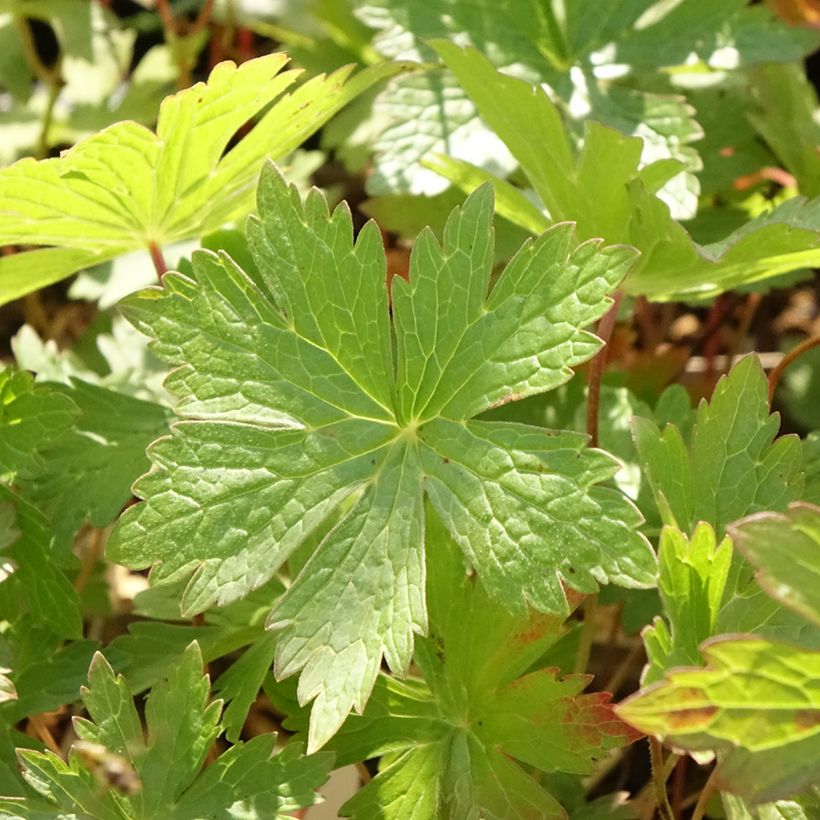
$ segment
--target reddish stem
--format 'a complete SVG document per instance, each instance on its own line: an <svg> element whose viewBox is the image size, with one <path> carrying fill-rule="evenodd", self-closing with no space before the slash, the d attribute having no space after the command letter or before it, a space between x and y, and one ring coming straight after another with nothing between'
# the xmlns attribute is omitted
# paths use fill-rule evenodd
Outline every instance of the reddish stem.
<svg viewBox="0 0 820 820"><path fill-rule="evenodd" d="M806 352L816 347L820 346L820 335L816 335L805 340L789 351L771 372L768 381L768 396L770 405L782 375L786 368L794 362L799 357Z"/></svg>
<svg viewBox="0 0 820 820"><path fill-rule="evenodd" d="M598 325L597 334L605 344L593 359L589 368L588 381L587 414L587 431L590 438L590 446L597 447L598 443L598 422L600 399L601 380L606 366L607 346L613 331L616 322L617 314L622 297L622 291L616 291L613 295L613 302L608 312L603 316Z"/></svg>
<svg viewBox="0 0 820 820"><path fill-rule="evenodd" d="M163 256L162 251L158 244L152 241L148 245L148 249L160 283L162 283L162 279L168 268Z"/></svg>

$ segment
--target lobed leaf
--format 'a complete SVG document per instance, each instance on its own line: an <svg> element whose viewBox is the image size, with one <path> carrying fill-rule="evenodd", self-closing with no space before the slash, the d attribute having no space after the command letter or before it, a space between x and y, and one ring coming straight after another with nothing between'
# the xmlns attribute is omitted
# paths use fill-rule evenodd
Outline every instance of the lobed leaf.
<svg viewBox="0 0 820 820"><path fill-rule="evenodd" d="M796 793L815 782L820 741L820 652L750 636L728 636L708 641L701 647L708 666L704 669L679 669L668 672L664 681L627 699L615 709L619 716L643 732L657 736L676 747L693 752L717 750L719 763L718 787L763 803Z"/></svg>
<svg viewBox="0 0 820 820"><path fill-rule="evenodd" d="M165 386L179 398L172 434L149 450L154 469L135 486L147 503L125 513L109 544L109 557L136 569L153 565L152 578L161 584L190 579L181 600L186 615L239 598L271 577L296 548L338 509L344 511L271 616L270 626L285 630L277 646L276 673L282 677L302 670L300 700L316 699L310 749L329 739L351 709L362 710L384 657L396 672L408 668L415 634L426 632L423 494L427 494L499 603L520 612L528 602L547 613L568 613L563 584L588 593L607 582L644 586L654 583L655 558L635 529L641 517L618 493L594 486L610 477L618 466L602 452L586 450L584 436L469 420L487 408L557 387L601 345L585 328L607 310L609 292L618 284L633 258L628 249L573 243L571 226L560 226L523 247L490 289L492 198L483 188L450 216L441 246L426 232L416 242L408 283L393 280L391 329L383 249L375 225L367 225L353 242L350 214L344 205L329 213L323 196L314 190L304 200L269 166L260 181L258 218L247 228L256 269L243 272L227 255L196 254L193 279L169 274L164 290L150 289L124 301L125 315L155 340L154 351L176 367ZM390 337L396 332L396 367Z"/></svg>
<svg viewBox="0 0 820 820"><path fill-rule="evenodd" d="M0 259L0 304L58 280L78 270L139 248L198 237L246 214L252 205L253 193L261 165L267 157L280 158L294 149L349 101L375 83L407 68L399 63L374 65L351 78L351 67L313 78L286 94L300 72L282 70L288 59L285 54L273 54L236 65L227 61L216 66L208 79L163 100L155 133L136 122L122 121L78 143L61 157L39 161L27 158L0 170L0 244L21 244L56 247L14 254ZM237 130L273 102L248 135L226 151ZM35 275L28 276L30 252Z"/></svg>
<svg viewBox="0 0 820 820"><path fill-rule="evenodd" d="M343 815L355 818L457 818L566 817L563 807L527 769L587 774L604 750L634 739L627 728L614 719L606 693L581 695L589 677L581 675L560 678L556 669L543 668L538 659L566 631L560 619L531 611L513 614L493 608L492 599L475 576L467 576L461 555L449 535L431 518L427 536L433 546L428 562L429 637L418 640L416 660L425 679L409 678L405 683L382 674L362 716L351 715L328 747L337 752L339 765L381 756L380 772L343 807ZM297 712L286 725L304 729L307 720Z"/></svg>
<svg viewBox="0 0 820 820"><path fill-rule="evenodd" d="M757 357L749 356L739 362L717 385L710 402L703 401L699 406L689 446L674 425L667 425L662 433L652 421L636 417L632 423L635 443L660 509L666 512L667 523L675 523L682 531L691 531L699 520L708 522L720 537L728 524L747 514L761 510L783 509L800 495L803 481L800 441L792 435L775 440L778 424L778 414L769 414L766 379Z"/></svg>
<svg viewBox="0 0 820 820"><path fill-rule="evenodd" d="M116 675L101 654L95 655L82 696L90 718L75 718L75 728L81 741L75 743L67 763L52 752L18 751L25 778L41 799L19 803L5 799L0 806L13 817L84 816L107 818L133 817L142 820L193 820L204 817L278 818L317 802L316 788L326 779L331 756L325 754L306 759L298 746L291 744L280 754L273 755L276 735L261 735L246 743L236 743L200 774L204 761L219 731L221 701L208 702L208 678L202 674L202 656L195 641L185 651L178 666L153 687L146 704L147 737L124 679Z"/></svg>

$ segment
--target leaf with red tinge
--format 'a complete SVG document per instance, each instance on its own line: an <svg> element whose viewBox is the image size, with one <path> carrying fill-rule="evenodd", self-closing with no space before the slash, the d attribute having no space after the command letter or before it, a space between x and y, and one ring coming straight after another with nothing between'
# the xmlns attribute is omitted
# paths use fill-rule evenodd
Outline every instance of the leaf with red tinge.
<svg viewBox="0 0 820 820"><path fill-rule="evenodd" d="M565 818L567 813L542 784L528 774L528 767L543 771L589 775L596 761L609 749L635 740L640 734L614 714L609 693L582 694L591 676L572 675L562 678L556 668L538 668L539 659L566 631L561 619L532 612L513 615L496 608L476 577L468 575L453 543L439 525L429 523L427 537L434 546L429 557L428 597L431 635L417 643L416 661L425 678L402 681L380 675L363 716L351 716L328 746L338 754L337 766L382 756L381 772L342 809L350 817L427 820L438 818ZM287 726L305 730L306 715L297 712ZM295 704L279 701L284 710L294 711Z"/></svg>
<svg viewBox="0 0 820 820"><path fill-rule="evenodd" d="M705 642L701 650L708 664L707 668L681 668L670 671L662 682L645 689L616 707L617 714L636 728L687 752L716 752L719 762L718 780L720 788L756 801L770 801L796 793L817 781L820 757L820 652L751 636L729 636Z"/></svg>

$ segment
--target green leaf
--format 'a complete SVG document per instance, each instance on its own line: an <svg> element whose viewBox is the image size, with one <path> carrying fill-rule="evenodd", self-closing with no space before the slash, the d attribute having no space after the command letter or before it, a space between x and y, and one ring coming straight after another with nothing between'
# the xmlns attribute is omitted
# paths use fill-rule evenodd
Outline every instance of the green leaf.
<svg viewBox="0 0 820 820"><path fill-rule="evenodd" d="M19 751L26 781L46 800L45 808L60 817L80 815L104 818L132 817L141 820L193 820L204 817L275 818L317 802L315 790L326 778L331 756L326 754L307 758L291 743L283 753L273 756L276 735L260 735L248 743L237 743L200 774L204 761L218 734L221 701L208 702L208 678L202 674L202 658L195 641L185 651L178 666L153 688L146 705L147 737L124 679L116 675L100 653L94 657L82 695L90 718L75 718L74 725L80 741L74 744L67 764L51 752ZM40 817L44 815L24 812L23 817ZM70 815L58 814L55 809L70 811Z"/></svg>
<svg viewBox="0 0 820 820"><path fill-rule="evenodd" d="M38 443L37 453L48 469L28 470L19 474L17 482L22 492L54 522L54 531L58 540L67 548L81 524L87 521L94 527L104 527L113 522L131 496L131 484L150 466L145 451L149 444L167 432L170 413L163 407L73 379L70 386L50 385L49 390L72 401L80 412L72 428L60 435L46 437Z"/></svg>
<svg viewBox="0 0 820 820"><path fill-rule="evenodd" d="M16 512L16 531L18 536L4 554L11 559L12 575L4 580L3 593L17 602L18 613L28 612L36 623L47 627L56 634L65 637L77 638L82 636L82 620L79 608L79 598L65 574L55 561L54 537L45 518L39 510L18 494L0 484L0 503L11 505Z"/></svg>
<svg viewBox="0 0 820 820"><path fill-rule="evenodd" d="M757 357L749 356L739 362L717 385L710 402L703 401L698 408L690 446L686 444L676 426L668 424L662 433L651 420L636 418L632 424L636 446L661 511L666 511L666 520L684 531L691 531L699 520L708 522L720 537L729 523L756 511L783 509L800 495L803 481L800 441L794 436L785 436L775 441L779 420L777 414L769 415L766 378Z"/></svg>
<svg viewBox="0 0 820 820"><path fill-rule="evenodd" d="M495 67L537 86L545 85L570 121L591 119L642 138L642 164L649 165L659 160L679 163L680 176L665 180L659 193L677 218L692 218L697 207L699 158L689 145L702 135L691 110L669 80L670 67L686 64L690 72L739 74L739 69L762 62L798 60L816 45L817 35L785 26L763 8L750 9L740 0L713 6L706 0L686 0L677 3L613 2L602 11L599 4L577 1L557 9L536 0L525 0L501 7L485 0L463 4L433 0L359 0L359 16L378 31L374 44L381 53L394 58L430 61L432 42L438 40L470 45L487 56ZM497 174L498 159L488 151L496 126L481 115L492 131L483 127L477 112L459 101L457 91L450 92L451 81L442 75L437 109L429 98L421 116L408 123L398 111L397 100L412 104L425 99L401 82L379 95L388 115L393 115L387 130L398 135L388 145L378 144L376 177L381 167L400 170L392 182L430 185L417 165L417 147L401 143L412 133L420 134L416 146L431 137L437 146L459 131L471 139L453 138L454 156ZM552 143L548 136L532 141L537 151ZM469 91L474 103L481 109L477 96Z"/></svg>
<svg viewBox="0 0 820 820"><path fill-rule="evenodd" d="M34 471L43 464L37 452L42 440L48 440L63 433L71 427L78 412L73 402L55 390L35 385L30 374L10 368L0 369L0 475Z"/></svg>
<svg viewBox="0 0 820 820"><path fill-rule="evenodd" d="M14 670L12 676L18 695L17 700L9 700L0 704L0 713L7 724L12 725L31 715L52 711L78 700L81 687L85 680L91 659L99 644L90 640L72 640L60 648L58 640L55 646L50 645L51 635L41 629L33 629L30 622L23 621L21 629L35 646L30 648L31 652L27 655L22 651L15 652L13 663Z"/></svg>
<svg viewBox="0 0 820 820"><path fill-rule="evenodd" d="M674 667L699 664L701 660L699 646L706 639L714 636L725 587L732 558L732 542L726 537L718 546L713 529L703 521L697 526L691 540L674 527L665 527L661 535L659 554L660 575L658 585L667 621L658 619L641 634L646 645L649 664L642 679L644 686L653 683L661 678L666 671Z"/></svg>
<svg viewBox="0 0 820 820"><path fill-rule="evenodd" d="M799 503L791 505L786 513L757 513L732 525L731 532L739 550L758 571L757 578L765 590L778 601L820 625L820 507Z"/></svg>
<svg viewBox="0 0 820 820"><path fill-rule="evenodd" d="M448 41L434 41L435 48L475 102L482 117L516 157L552 221L574 220L581 238L604 237L606 241L629 243L641 251L641 259L624 284L626 291L660 301L703 298L815 264L820 260L820 201L791 200L743 226L718 243L702 246L695 243L654 192L652 166L640 170L642 141L588 120L582 150L576 153L556 107L543 89L497 71L491 62L475 49L463 49ZM440 169L469 189L473 182L463 169L438 165ZM545 141L532 141L526 137L534 122ZM533 220L526 215L517 223L530 228ZM507 208L504 215L513 219L516 212Z"/></svg>
<svg viewBox="0 0 820 820"><path fill-rule="evenodd" d="M191 578L181 600L186 615L242 596L266 580L346 498L342 521L327 535L273 614L270 625L285 630L276 650L279 676L303 670L299 697L317 700L310 749L331 737L351 708L362 709L384 656L395 671L407 669L414 635L426 631L422 497L426 492L500 604L520 611L528 601L547 612L568 613L562 582L589 593L607 581L642 586L654 584L655 558L635 529L641 517L617 492L594 487L617 471L612 458L585 447L586 437L515 425L468 421L489 407L554 388L571 378L571 368L594 355L601 343L584 329L607 310L608 297L633 259L628 249L574 244L570 227L564 225L525 245L488 292L492 255L492 191L484 188L451 214L441 247L427 231L415 243L409 283L394 278L391 298L398 359L394 372L384 254L375 224L366 225L353 244L350 214L344 205L329 214L322 195L312 191L303 204L271 166L263 174L259 195L260 220L251 221L248 235L258 271L243 272L226 255L195 254L195 279L169 275L164 290L150 289L125 301L124 311L138 327L155 337L154 351L177 367L165 386L180 398L171 438L156 442L150 454L156 468L135 487L148 502L125 514L109 543L109 557L134 568L152 565L156 583Z"/></svg>
<svg viewBox="0 0 820 820"><path fill-rule="evenodd" d="M619 716L643 732L657 736L674 746L692 752L717 751L719 763L718 787L761 803L792 795L816 782L818 755L820 751L820 653L751 636L708 640L701 648L708 665L705 669L679 669L670 671L664 681L631 697L615 708Z"/></svg>
<svg viewBox="0 0 820 820"><path fill-rule="evenodd" d="M565 632L561 619L529 611L514 615L494 607L490 596L475 577L467 574L459 551L442 527L431 521L427 531L430 544L428 586L430 637L418 641L416 660L425 679L411 678L404 682L382 675L362 716L351 715L329 747L338 752L338 765L381 756L380 773L345 805L343 815L358 818L460 818L565 817L562 807L529 772L529 767L545 772L561 771L587 775L600 755L632 738L626 728L613 718L607 694L580 694L590 678L580 675L559 678L555 668L543 668L538 660ZM306 720L301 714L291 719L294 726L303 728Z"/></svg>
<svg viewBox="0 0 820 820"><path fill-rule="evenodd" d="M800 66L771 64L756 69L752 76L752 91L759 109L749 114L752 124L771 147L786 169L794 175L801 193L809 197L820 196L820 154L817 149L820 139L820 125L815 119L818 103L817 94ZM783 127L783 123L789 123L788 129Z"/></svg>
<svg viewBox="0 0 820 820"><path fill-rule="evenodd" d="M38 162L26 158L0 171L0 244L52 245L47 262L59 265L49 280L136 249L200 236L248 213L256 180L265 157L279 158L289 153L345 104L373 84L407 68L400 64L378 64L350 78L351 67L310 79L288 95L283 93L297 78L299 71L280 72L288 58L282 54L273 54L241 64L221 63L212 71L207 84L199 83L163 101L155 133L134 122L120 122L78 143L63 156ZM31 280L25 266L28 252L0 258L0 277L2 302L43 286L43 273ZM226 152L227 145L243 124L270 105L249 134ZM38 250L35 270L47 273L43 250Z"/></svg>
<svg viewBox="0 0 820 820"><path fill-rule="evenodd" d="M806 473L806 482L803 499L814 504L820 504L820 432L814 432L809 434L803 442L804 456L804 462Z"/></svg>

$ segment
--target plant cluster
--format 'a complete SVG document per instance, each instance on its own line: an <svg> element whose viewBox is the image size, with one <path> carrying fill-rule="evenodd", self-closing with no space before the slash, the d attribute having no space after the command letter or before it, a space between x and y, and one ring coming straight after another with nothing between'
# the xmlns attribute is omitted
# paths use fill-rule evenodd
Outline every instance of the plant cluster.
<svg viewBox="0 0 820 820"><path fill-rule="evenodd" d="M812 820L820 815L820 357L820 106L804 62L820 45L820 12L813 1L679 0L319 0L271 4L243 0L0 0L0 323L5 347L0 379L0 817L186 820L309 817L332 770L356 766L358 784L339 811L344 818L404 820L703 818Z"/></svg>

